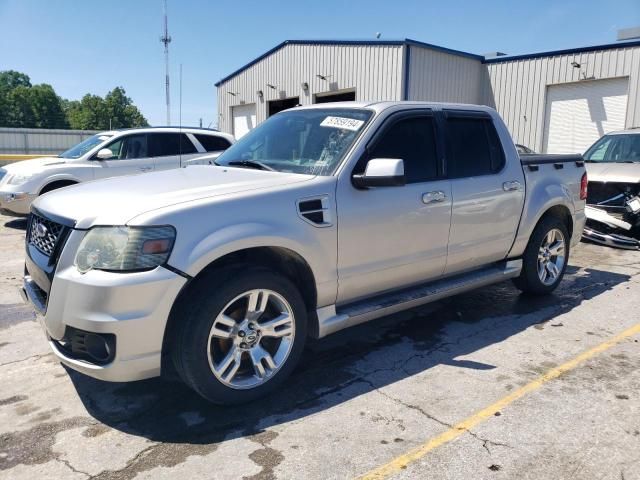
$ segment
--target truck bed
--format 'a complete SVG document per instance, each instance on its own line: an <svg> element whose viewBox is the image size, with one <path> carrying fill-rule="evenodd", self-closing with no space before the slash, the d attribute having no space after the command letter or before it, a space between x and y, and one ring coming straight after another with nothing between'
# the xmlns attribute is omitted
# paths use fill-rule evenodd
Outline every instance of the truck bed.
<svg viewBox="0 0 640 480"><path fill-rule="evenodd" d="M580 167L584 166L584 161L581 154L520 154L521 165L525 166L531 171L536 171L539 165L554 164L556 169L562 169L566 163L574 163Z"/></svg>

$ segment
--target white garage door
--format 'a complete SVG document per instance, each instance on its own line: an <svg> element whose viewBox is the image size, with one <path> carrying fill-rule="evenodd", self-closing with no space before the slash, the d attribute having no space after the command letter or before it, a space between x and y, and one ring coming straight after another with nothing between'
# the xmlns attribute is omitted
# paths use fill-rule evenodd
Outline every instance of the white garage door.
<svg viewBox="0 0 640 480"><path fill-rule="evenodd" d="M233 123L233 133L237 140L240 138L256 126L256 104L246 104L233 107L232 109Z"/></svg>
<svg viewBox="0 0 640 480"><path fill-rule="evenodd" d="M548 153L582 153L593 143L604 134L616 130L624 129L627 104L628 78L586 81L564 85L548 86L545 115L544 151Z"/></svg>

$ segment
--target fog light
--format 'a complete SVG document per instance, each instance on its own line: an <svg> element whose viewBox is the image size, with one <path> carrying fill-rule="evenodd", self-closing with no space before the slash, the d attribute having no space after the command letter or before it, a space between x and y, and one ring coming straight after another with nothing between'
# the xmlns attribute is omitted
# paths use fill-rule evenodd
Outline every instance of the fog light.
<svg viewBox="0 0 640 480"><path fill-rule="evenodd" d="M88 354L93 358L99 362L105 362L110 359L111 354L111 350L109 345L106 340L102 336L95 334L88 333L85 338L85 346Z"/></svg>
<svg viewBox="0 0 640 480"><path fill-rule="evenodd" d="M5 196L5 198L8 203L16 201L23 200L27 198L28 194L24 192L18 192L14 193L11 193Z"/></svg>

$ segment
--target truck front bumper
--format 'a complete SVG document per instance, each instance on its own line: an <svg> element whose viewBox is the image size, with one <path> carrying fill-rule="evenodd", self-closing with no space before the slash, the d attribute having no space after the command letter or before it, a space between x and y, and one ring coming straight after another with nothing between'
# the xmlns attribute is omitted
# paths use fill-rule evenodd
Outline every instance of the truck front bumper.
<svg viewBox="0 0 640 480"><path fill-rule="evenodd" d="M67 269L58 267L48 293L39 287L28 273L24 277L23 297L31 302L39 313L38 317L53 352L62 363L75 370L100 380L122 382L145 379L160 375L163 338L166 324L172 306L186 279L162 267L158 267L151 271L131 273L117 273L92 271L82 274L71 264Z"/></svg>
<svg viewBox="0 0 640 480"><path fill-rule="evenodd" d="M30 210L30 205L37 196L38 195L25 192L4 191L0 191L0 212L7 215L14 216L25 216L29 214Z"/></svg>

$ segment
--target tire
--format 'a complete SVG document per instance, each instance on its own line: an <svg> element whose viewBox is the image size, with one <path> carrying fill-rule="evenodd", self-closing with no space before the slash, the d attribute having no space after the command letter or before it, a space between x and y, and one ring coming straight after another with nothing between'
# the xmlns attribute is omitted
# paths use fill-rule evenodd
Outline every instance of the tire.
<svg viewBox="0 0 640 480"><path fill-rule="evenodd" d="M236 267L212 271L199 279L186 300L192 306L183 309L180 316L181 321L172 348L172 356L176 370L185 383L210 402L229 405L250 402L277 389L294 369L304 348L307 332L307 316L305 303L297 288L288 278L269 270L246 267ZM252 303L261 307L251 309Z"/></svg>
<svg viewBox="0 0 640 480"><path fill-rule="evenodd" d="M570 243L568 231L564 222L555 216L549 216L540 220L532 234L523 256L523 267L520 276L514 279L515 286L526 294L541 295L548 294L555 290L563 278L569 258L570 248ZM556 242L551 242L552 246L557 244L558 239L563 242L562 248L545 249L545 245L549 243L550 235L555 235ZM554 252L559 254L553 256ZM557 262L561 258L561 262ZM554 268L549 264L553 264Z"/></svg>

